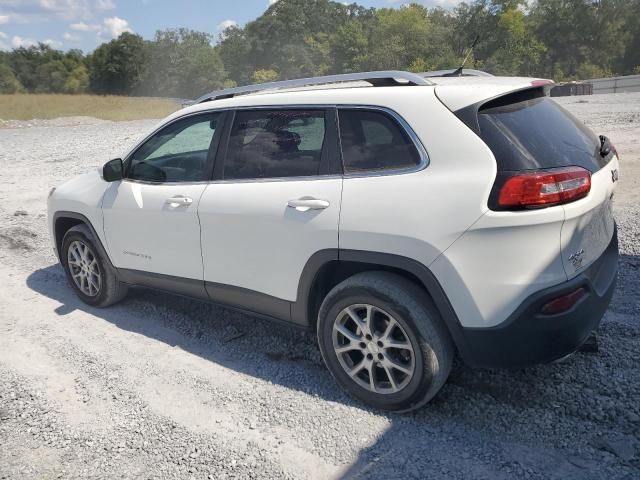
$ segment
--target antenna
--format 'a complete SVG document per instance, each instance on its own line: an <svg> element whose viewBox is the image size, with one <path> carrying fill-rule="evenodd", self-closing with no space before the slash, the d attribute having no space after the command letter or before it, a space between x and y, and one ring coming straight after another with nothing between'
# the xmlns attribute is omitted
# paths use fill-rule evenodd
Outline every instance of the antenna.
<svg viewBox="0 0 640 480"><path fill-rule="evenodd" d="M469 49L460 67L452 72L447 74L442 75L445 76L452 76L450 77L458 76L462 76L463 74L463 68L466 63L468 60L474 49L479 40L480 36L478 35L477 34Z"/></svg>

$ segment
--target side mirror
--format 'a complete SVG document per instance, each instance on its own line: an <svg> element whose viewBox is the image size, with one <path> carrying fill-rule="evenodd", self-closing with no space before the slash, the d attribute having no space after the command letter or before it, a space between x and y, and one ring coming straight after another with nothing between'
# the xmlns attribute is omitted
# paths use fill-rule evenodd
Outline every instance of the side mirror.
<svg viewBox="0 0 640 480"><path fill-rule="evenodd" d="M116 158L106 163L103 168L103 179L107 182L112 182L120 180L123 178L123 164L122 159Z"/></svg>

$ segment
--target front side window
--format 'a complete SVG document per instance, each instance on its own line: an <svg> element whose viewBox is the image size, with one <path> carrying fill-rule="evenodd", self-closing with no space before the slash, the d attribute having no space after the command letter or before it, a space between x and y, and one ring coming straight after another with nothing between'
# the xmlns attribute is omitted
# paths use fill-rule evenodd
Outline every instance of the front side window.
<svg viewBox="0 0 640 480"><path fill-rule="evenodd" d="M283 110L243 110L236 113L230 135L227 153L224 165L224 179L252 179L309 176L319 175L326 128L324 110Z"/></svg>
<svg viewBox="0 0 640 480"><path fill-rule="evenodd" d="M376 171L402 169L417 166L420 162L420 155L415 145L405 130L388 114L380 111L357 109L339 109L339 126L344 168L345 173L356 173L368 171Z"/></svg>
<svg viewBox="0 0 640 480"><path fill-rule="evenodd" d="M157 182L189 182L206 180L208 175L207 161L209 152L221 113L210 113L186 118L173 123L162 129L143 144L129 159L128 178L138 180Z"/></svg>

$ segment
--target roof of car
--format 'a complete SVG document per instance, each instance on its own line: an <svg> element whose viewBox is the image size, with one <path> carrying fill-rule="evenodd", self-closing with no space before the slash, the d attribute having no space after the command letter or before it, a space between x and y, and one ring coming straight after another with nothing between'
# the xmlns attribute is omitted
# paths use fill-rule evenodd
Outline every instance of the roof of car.
<svg viewBox="0 0 640 480"><path fill-rule="evenodd" d="M254 106L283 105L310 105L357 104L384 105L398 96L414 95L424 88L435 89L437 95L449 109L456 110L465 106L512 91L534 86L536 82L542 80L525 77L499 77L472 70L462 70L462 76L448 76L453 70L443 70L434 72L424 72L420 74L398 71L365 72L361 73L310 78L245 86L211 92L201 97L185 109L176 112L175 116L187 113L207 110Z"/></svg>

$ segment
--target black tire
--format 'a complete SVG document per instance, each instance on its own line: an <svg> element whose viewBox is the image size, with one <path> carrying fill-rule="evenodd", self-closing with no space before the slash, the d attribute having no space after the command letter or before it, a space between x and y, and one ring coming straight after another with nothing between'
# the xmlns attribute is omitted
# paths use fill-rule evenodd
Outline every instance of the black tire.
<svg viewBox="0 0 640 480"><path fill-rule="evenodd" d="M340 386L355 398L378 409L390 411L409 411L421 407L435 396L448 378L455 353L453 343L437 311L426 292L410 281L398 275L386 272L364 272L350 277L333 288L325 298L319 310L317 333L321 352L326 365ZM334 323L344 316L344 311L347 307L363 304L371 305L388 313L402 328L400 332L404 342L409 341L413 350L413 374L404 376L406 385L395 393L377 393L362 386L347 373L334 349ZM369 379L374 368L384 368L381 363L365 373ZM379 374L374 372L376 379ZM388 356L389 350L384 351Z"/></svg>
<svg viewBox="0 0 640 480"><path fill-rule="evenodd" d="M116 271L111 264L98 240L95 239L90 229L85 224L80 224L69 229L64 236L60 253L60 260L66 274L69 283L79 298L85 303L92 306L101 307L106 307L116 303L123 299L126 295L128 290L127 286L118 280ZM68 254L70 246L77 241L87 246L90 252L96 260L97 266L101 279L99 289L95 295L89 295L84 293L78 286L73 279L68 260Z"/></svg>

